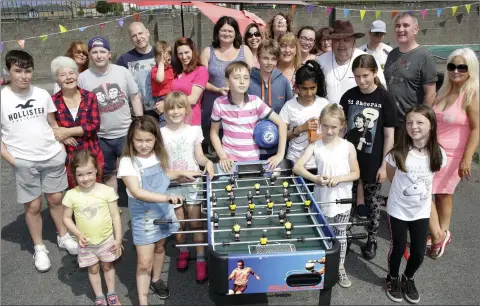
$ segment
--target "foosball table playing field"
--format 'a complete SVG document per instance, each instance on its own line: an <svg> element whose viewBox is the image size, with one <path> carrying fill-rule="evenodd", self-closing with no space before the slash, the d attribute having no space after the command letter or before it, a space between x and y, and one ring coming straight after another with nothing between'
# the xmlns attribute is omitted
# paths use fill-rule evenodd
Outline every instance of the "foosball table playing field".
<svg viewBox="0 0 480 306"><path fill-rule="evenodd" d="M205 186L201 191L206 195L203 210L206 214L207 229L200 232L207 233L207 243L201 244L207 247L208 261L209 289L212 294L222 296L242 294L269 293L279 293L291 291L319 290L319 305L330 305L332 287L336 284L338 276L340 245L331 228L323 214L309 189L313 184L306 183L303 178L293 175L289 161L283 161L275 171L266 170L264 163L260 162L236 163L230 173L224 173L217 167L218 172L212 180L206 175L204 182L196 185ZM365 239L367 234L359 233L340 238ZM352 199L338 199L335 203L350 203ZM155 220L157 224L177 221L167 220ZM200 244L193 243L176 246L194 247ZM365 222L357 222L349 225L365 225ZM198 233L199 229L183 233Z"/></svg>

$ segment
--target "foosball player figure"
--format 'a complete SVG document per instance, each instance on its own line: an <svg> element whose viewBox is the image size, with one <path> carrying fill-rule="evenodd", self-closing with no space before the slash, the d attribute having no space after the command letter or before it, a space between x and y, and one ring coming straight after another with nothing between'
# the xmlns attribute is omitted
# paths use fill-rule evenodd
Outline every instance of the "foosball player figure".
<svg viewBox="0 0 480 306"><path fill-rule="evenodd" d="M246 214L247 226L250 227L252 223L253 216L251 212L249 211L247 211Z"/></svg>
<svg viewBox="0 0 480 306"><path fill-rule="evenodd" d="M310 199L306 199L304 202L304 211L307 212L308 212L311 205L311 201Z"/></svg>
<svg viewBox="0 0 480 306"><path fill-rule="evenodd" d="M253 202L249 202L248 205L248 210L249 212L253 212L255 208L255 204Z"/></svg>
<svg viewBox="0 0 480 306"><path fill-rule="evenodd" d="M270 189L269 191L267 188L265 196L267 203L271 198Z"/></svg>
<svg viewBox="0 0 480 306"><path fill-rule="evenodd" d="M240 230L241 228L239 224L237 223L239 222L235 222L234 226L233 224L232 232L234 233L235 237L235 241L240 241Z"/></svg>
<svg viewBox="0 0 480 306"><path fill-rule="evenodd" d="M231 213L231 216L235 216L236 206L236 205L233 200L230 200L229 209Z"/></svg>
<svg viewBox="0 0 480 306"><path fill-rule="evenodd" d="M247 197L248 200L248 203L252 203L253 201L253 196L251 191L249 189Z"/></svg>
<svg viewBox="0 0 480 306"><path fill-rule="evenodd" d="M283 195L284 199L284 203L285 202L289 201L290 195L289 191L286 189L285 188Z"/></svg>
<svg viewBox="0 0 480 306"><path fill-rule="evenodd" d="M260 245L267 245L268 240L265 235L266 234L262 234L262 237L260 239Z"/></svg>
<svg viewBox="0 0 480 306"><path fill-rule="evenodd" d="M219 216L217 212L214 212L213 216L213 220L214 228L217 229L218 229L219 223Z"/></svg>
<svg viewBox="0 0 480 306"><path fill-rule="evenodd" d="M270 178L270 185L274 185L276 181L276 178L273 174Z"/></svg>
<svg viewBox="0 0 480 306"><path fill-rule="evenodd" d="M255 192L256 190L256 195L259 195L260 193L260 185L258 182L254 184Z"/></svg>
<svg viewBox="0 0 480 306"><path fill-rule="evenodd" d="M233 193L232 189L233 189L232 185L229 184L225 186L225 190L226 190L228 196L232 195Z"/></svg>
<svg viewBox="0 0 480 306"><path fill-rule="evenodd" d="M287 180L284 180L282 184L283 188L285 188L285 189L289 187L289 184Z"/></svg>
<svg viewBox="0 0 480 306"><path fill-rule="evenodd" d="M210 200L213 207L216 207L217 201L217 199L215 193L212 193L211 199Z"/></svg>
<svg viewBox="0 0 480 306"><path fill-rule="evenodd" d="M236 177L232 176L228 179L228 183L232 186L233 189L235 186L235 178Z"/></svg>
<svg viewBox="0 0 480 306"><path fill-rule="evenodd" d="M284 210L282 209L280 209L279 213L278 211L278 215L280 223L280 224L284 224L284 222L286 218L286 214Z"/></svg>
<svg viewBox="0 0 480 306"><path fill-rule="evenodd" d="M290 210L293 205L292 201L289 199L287 199L289 200L285 202L286 210L287 213L290 213Z"/></svg>
<svg viewBox="0 0 480 306"><path fill-rule="evenodd" d="M272 215L273 213L274 202L273 201L269 199L267 203L267 205L268 213Z"/></svg>
<svg viewBox="0 0 480 306"><path fill-rule="evenodd" d="M284 227L285 227L287 239L290 239L291 238L291 234L293 229L293 225L287 218L284 225Z"/></svg>

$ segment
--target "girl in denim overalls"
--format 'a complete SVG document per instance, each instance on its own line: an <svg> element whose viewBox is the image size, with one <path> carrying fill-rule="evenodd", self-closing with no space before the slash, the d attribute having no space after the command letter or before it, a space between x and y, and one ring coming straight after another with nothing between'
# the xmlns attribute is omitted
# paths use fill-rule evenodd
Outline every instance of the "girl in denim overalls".
<svg viewBox="0 0 480 306"><path fill-rule="evenodd" d="M201 171L168 171L168 155L165 150L163 141L156 120L148 116L143 116L134 119L128 131L124 155L120 161L118 177L122 178L127 188L128 202L131 218L131 226L133 237L133 241L137 251L137 271L136 275L138 296L140 305L147 305L149 287L156 293L159 298L164 299L169 296L169 291L161 279L161 274L165 256L164 245L167 237L180 228L172 205L183 201L183 197L165 194L171 180L182 178L193 182L195 176L201 175ZM174 221L164 225L153 225L154 219L170 220Z"/></svg>

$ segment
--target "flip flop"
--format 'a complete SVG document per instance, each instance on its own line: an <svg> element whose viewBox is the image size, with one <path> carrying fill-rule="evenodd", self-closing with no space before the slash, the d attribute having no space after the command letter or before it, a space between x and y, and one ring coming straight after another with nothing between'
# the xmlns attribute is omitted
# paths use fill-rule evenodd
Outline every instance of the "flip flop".
<svg viewBox="0 0 480 306"><path fill-rule="evenodd" d="M432 244L431 249L430 256L432 259L436 259L440 258L444 254L446 246L451 242L452 236L451 232L448 230L445 231L446 234L444 240L438 243L434 244Z"/></svg>

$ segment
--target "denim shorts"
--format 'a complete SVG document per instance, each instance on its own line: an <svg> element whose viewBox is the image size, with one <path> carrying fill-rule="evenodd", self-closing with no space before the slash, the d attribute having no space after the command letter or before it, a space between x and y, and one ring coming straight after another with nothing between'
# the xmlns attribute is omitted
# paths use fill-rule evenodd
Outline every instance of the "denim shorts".
<svg viewBox="0 0 480 306"><path fill-rule="evenodd" d="M125 140L125 136L121 136L123 137L113 139L99 138L99 145L103 153L105 166L104 169L104 176L110 176L116 173L117 167L117 162L118 158L120 158L123 153L124 144Z"/></svg>

